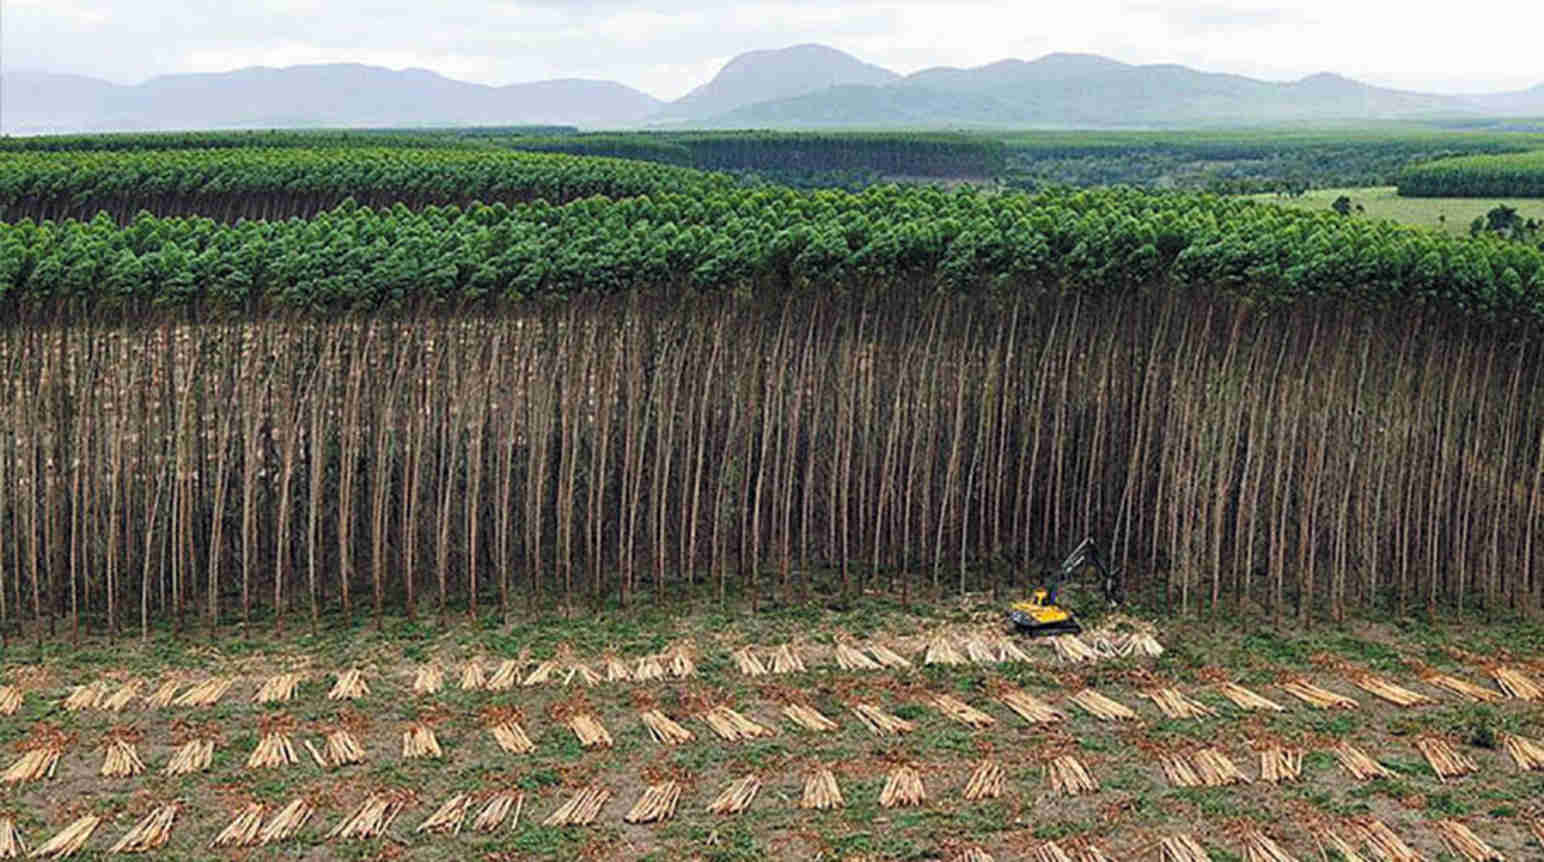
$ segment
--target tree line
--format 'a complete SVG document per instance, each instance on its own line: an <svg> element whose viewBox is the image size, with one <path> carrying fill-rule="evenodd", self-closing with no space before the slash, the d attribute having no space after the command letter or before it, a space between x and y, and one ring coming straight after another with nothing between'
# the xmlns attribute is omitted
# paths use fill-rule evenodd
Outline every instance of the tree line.
<svg viewBox="0 0 1544 862"><path fill-rule="evenodd" d="M904 601L982 590L1011 595L1035 579L1034 568L1090 534L1110 549L1135 599L1191 614L1263 613L1304 624L1370 612L1538 610L1544 597L1544 379L1538 341L1415 308L1370 310L1343 303L1302 303L1280 310L1217 294L1159 291L1120 295L1047 290L976 296L919 294L881 302L822 288L795 296L596 297L475 314L248 317L192 324L169 316L123 324L10 327L0 337L0 620L45 631L132 633L246 622L306 627L330 612L439 616L672 601L704 591L754 604L886 589Z"/></svg>
<svg viewBox="0 0 1544 862"><path fill-rule="evenodd" d="M1544 197L1544 149L1531 152L1506 155L1471 156L1445 159L1411 167L1399 176L1398 193L1403 196L1426 197Z"/></svg>
<svg viewBox="0 0 1544 862"><path fill-rule="evenodd" d="M115 221L126 222L143 212L161 216L200 215L218 220L307 218L348 201L379 207L531 201L562 203L590 196L630 197L664 189L704 191L730 184L728 178L685 169L633 161L464 148L290 147L241 149L0 153L0 218L6 221L88 219L105 212Z"/></svg>
<svg viewBox="0 0 1544 862"><path fill-rule="evenodd" d="M718 186L704 183L690 193L661 192L618 200L591 197L557 207L542 200L517 205L372 209L349 203L307 220L251 221L226 226L207 218L137 218L124 226L103 215L89 221L0 224L0 312L14 319L63 311L133 314L173 307L212 311L413 309L626 293L840 291L896 296L915 291L978 292L1054 288L1092 294L1183 288L1242 296L1270 305L1336 299L1372 308L1424 307L1511 327L1534 327L1544 315L1544 252L1524 244L1459 238L1380 221L1349 219L1221 197L1106 190L1023 195L884 186L860 193ZM540 182L559 186L569 181L562 172Z"/></svg>

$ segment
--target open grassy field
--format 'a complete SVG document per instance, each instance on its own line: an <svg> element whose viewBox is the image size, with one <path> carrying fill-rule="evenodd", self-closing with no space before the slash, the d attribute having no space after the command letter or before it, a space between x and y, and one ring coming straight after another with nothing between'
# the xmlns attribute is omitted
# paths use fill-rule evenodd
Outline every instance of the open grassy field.
<svg viewBox="0 0 1544 862"><path fill-rule="evenodd" d="M1544 198L1491 199L1487 198L1423 198L1399 197L1394 186L1381 187L1315 189L1295 198L1270 194L1253 195L1254 199L1312 211L1328 211L1332 203L1342 195L1349 196L1354 204L1362 205L1365 212L1356 214L1361 217L1388 219L1405 224L1435 228L1454 235L1468 235L1470 222L1501 203L1516 208L1522 218L1544 218Z"/></svg>
<svg viewBox="0 0 1544 862"><path fill-rule="evenodd" d="M997 604L974 598L909 609L872 597L839 611L812 605L733 614L701 609L674 616L642 609L570 620L557 615L514 626L462 622L444 631L393 620L382 633L335 619L320 636L275 639L269 632L224 633L214 647L201 640L101 643L77 650L12 646L2 677L22 692L20 709L0 720L7 767L29 740L55 745L61 756L51 779L5 785L5 807L32 848L88 812L103 820L77 858L105 858L108 847L157 806L179 804L162 858L450 859L952 859L977 846L998 860L1029 859L1048 840L1071 852L1086 839L1113 859L1155 858L1162 838L1188 833L1217 859L1241 859L1246 830L1260 828L1297 859L1321 859L1331 832L1360 847L1355 823L1379 820L1427 859L1453 859L1435 824L1455 818L1508 859L1540 858L1530 830L1544 786L1544 772L1522 772L1506 751L1506 734L1544 738L1544 717L1537 705L1503 695L1487 661L1504 662L1534 680L1544 678L1544 629L1532 623L1372 624L1283 633L1249 619L1231 627L1181 623L1155 627L1163 655L1064 663L1046 641L1016 641L1029 660L928 666L923 658L941 635L960 651L1003 634ZM316 808L299 833L261 849L208 849L210 842L245 806L261 803L265 822L296 797ZM1217 748L1249 781L1229 786L1173 787L1163 758L1177 755L1193 764L1203 748ZM383 836L361 840L326 836L374 792L403 804ZM233 685L212 706L150 708L144 698L170 680L183 688L216 675ZM649 785L674 780L683 788L673 817L657 824L629 824L623 818ZM909 669L842 670L833 653L837 642L887 646L916 665ZM348 727L365 750L363 764L322 767L304 747ZM547 826L543 821L585 786L609 792L592 826ZM663 654L664 680L583 683L578 663L605 677L610 650L633 672L644 657ZM927 798L921 806L886 808L880 801L889 773L901 763L917 767ZM772 733L743 741L721 740L699 713L726 704ZM1099 787L1075 798L1051 788L1044 767L1060 756L1076 757ZM749 677L730 654L747 645L766 667L782 644L791 644L807 671ZM213 739L212 764L191 776L162 776L176 741ZM133 777L101 778L104 741L131 739L147 771ZM267 730L289 735L298 763L263 769L245 764ZM844 804L824 811L801 809L805 777L829 766ZM743 814L710 814L706 806L734 780L753 774L761 786ZM1440 778L1417 745L1438 738L1478 769L1470 775ZM1302 757L1299 781L1261 781L1261 751L1274 746ZM1280 686L1300 677L1356 702L1352 708L1315 709ZM1102 721L1069 700L1088 687L1135 711L1135 719ZM1058 712L1048 723L1030 725L999 699L1011 688L1036 697ZM439 807L462 793L468 796L463 827L445 834L416 831ZM121 712L63 706L77 685L107 697L140 682ZM1199 718L1168 718L1144 692L1174 687L1207 711ZM1385 702L1357 684L1363 673L1375 675L1430 700L1407 708ZM535 747L524 755L501 751L485 724L511 718L519 722ZM656 707L694 736L676 746L656 743L639 717ZM1365 781L1353 779L1332 751L1342 742L1360 748L1387 773ZM963 792L984 759L1001 766L1001 796L968 802ZM589 711L609 733L613 744L585 749L562 720ZM433 730L443 756L407 760L401 735L419 722ZM264 681L284 671L304 675L290 702L253 703ZM805 702L838 725L828 733L803 730L782 714L783 704ZM491 834L472 827L484 803L512 790L516 807ZM873 705L915 727L891 736L870 731L853 709ZM1221 682L1240 683L1284 709L1246 712L1220 693ZM369 692L353 700L329 700L337 671L359 669ZM1494 702L1477 703L1427 680L1435 670L1470 682ZM986 714L979 729L946 715L936 696L948 694ZM460 687L468 663L512 684L503 692ZM1084 620L1115 634L1145 628L1134 616ZM414 693L418 672L431 665L444 673L439 692ZM671 674L678 648L692 659L688 676ZM1094 605L1087 593L1071 590L1073 601Z"/></svg>

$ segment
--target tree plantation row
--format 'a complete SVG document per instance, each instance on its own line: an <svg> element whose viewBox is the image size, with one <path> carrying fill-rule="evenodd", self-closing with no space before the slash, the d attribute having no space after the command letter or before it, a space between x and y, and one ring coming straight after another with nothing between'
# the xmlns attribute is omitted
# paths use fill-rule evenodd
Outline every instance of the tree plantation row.
<svg viewBox="0 0 1544 862"><path fill-rule="evenodd" d="M904 597L1022 586L1029 562L1058 557L1084 536L1096 536L1126 572L1130 595L1208 614L1253 609L1306 622L1363 610L1539 608L1544 595L1544 410L1544 368L1536 338L1504 338L1439 315L1314 304L1267 312L1248 302L1168 293L1122 296L1069 293L857 303L819 291L778 302L720 296L661 301L635 295L473 315L256 318L224 323L8 328L0 341L0 618L102 630L270 618L300 624L334 609L444 614L552 603L670 601L685 584L715 585L719 594L794 601L813 592L885 589Z"/></svg>
<svg viewBox="0 0 1544 862"><path fill-rule="evenodd" d="M1274 305L1343 300L1366 308L1425 308L1512 327L1534 327L1544 315L1544 252L1522 244L1457 238L1392 223L1294 211L1237 199L1117 190L1007 194L882 186L858 194L714 185L710 175L682 172L700 183L681 193L662 191L620 200L591 198L556 207L540 200L528 204L372 210L349 203L309 220L251 221L225 227L210 218L137 218L122 227L104 215L88 221L0 224L0 309L7 315L103 310L133 314L157 307L246 310L410 308L615 294L633 291L860 292L889 296L918 292L1067 290L1088 295L1171 289L1239 296ZM668 180L671 169L644 165L644 183ZM233 201L254 199L244 190Z"/></svg>
<svg viewBox="0 0 1544 862"><path fill-rule="evenodd" d="M0 219L7 221L89 219L102 212L123 223L143 211L158 216L201 215L224 221L309 217L349 199L387 209L400 202L411 208L447 203L543 201L562 203L590 196L627 197L663 190L710 189L728 185L728 178L670 166L631 161L465 148L377 148L355 147L293 147L136 151L109 151L0 153Z"/></svg>
<svg viewBox="0 0 1544 862"><path fill-rule="evenodd" d="M1502 155L1480 155L1443 159L1409 168L1400 175L1398 189L1399 195L1417 197L1544 197L1544 149L1526 153Z"/></svg>
<svg viewBox="0 0 1544 862"><path fill-rule="evenodd" d="M1006 149L1000 140L984 134L928 132L797 132L741 131L737 132L661 132L584 134L547 137L521 136L499 140L500 144L523 150L642 159L665 162L707 170L799 175L812 172L864 171L882 175L985 179L998 176L1004 171Z"/></svg>

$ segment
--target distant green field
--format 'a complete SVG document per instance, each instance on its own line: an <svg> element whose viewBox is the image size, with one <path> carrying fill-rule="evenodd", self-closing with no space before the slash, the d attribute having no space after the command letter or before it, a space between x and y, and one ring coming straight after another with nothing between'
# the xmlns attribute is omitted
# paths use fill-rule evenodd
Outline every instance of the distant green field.
<svg viewBox="0 0 1544 862"><path fill-rule="evenodd" d="M1437 228L1456 235L1467 235L1471 221L1499 204L1515 207L1523 218L1544 218L1544 198L1415 198L1398 196L1394 186L1379 187L1317 189L1295 198L1266 194L1254 195L1250 198L1308 210L1329 210L1333 202L1341 195L1348 195L1354 204L1361 204L1365 211L1356 216L1388 219L1402 223Z"/></svg>

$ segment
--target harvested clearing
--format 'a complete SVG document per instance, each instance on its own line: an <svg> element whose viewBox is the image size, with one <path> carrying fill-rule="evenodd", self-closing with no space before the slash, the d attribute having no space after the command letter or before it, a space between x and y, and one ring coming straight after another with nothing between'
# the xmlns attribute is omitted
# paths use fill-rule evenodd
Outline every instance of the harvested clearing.
<svg viewBox="0 0 1544 862"><path fill-rule="evenodd" d="M225 656L198 642L146 650L123 644L57 667L47 683L22 676L23 665L0 668L23 696L15 715L0 717L0 730L19 742L9 752L14 837L30 850L59 835L58 849L85 838L77 856L147 847L158 858L207 858L211 845L308 858L393 856L442 862L514 852L521 859L749 859L887 857L1089 860L1158 858L1163 837L1173 859L1197 846L1250 859L1318 859L1344 845L1370 862L1412 849L1428 860L1491 850L1513 860L1541 853L1531 809L1505 800L1534 798L1544 759L1544 716L1519 695L1544 670L1544 629L1516 625L1454 629L1450 641L1367 626L1314 633L1241 635L1202 624L1160 629L1161 656L1109 654L1068 667L1047 641L1012 640L1029 661L972 661L972 639L1004 656L988 626L998 605L985 600L919 609L863 602L864 623L840 612L779 611L716 628L701 618L548 619L539 627L471 629L457 624L440 633L377 636L365 625L329 633L309 661L277 638ZM65 714L61 702L81 688L110 697L136 680L152 680L122 713L95 707ZM1316 709L1286 687L1307 694L1367 691L1356 708ZM69 799L132 798L93 825ZM1377 678L1373 692L1343 670L1308 660L1325 651ZM945 639L963 663L894 662L893 658L943 652ZM353 685L355 697L330 701L335 668ZM494 692L467 669L484 668L512 684ZM145 697L178 680L164 708L147 707ZM750 652L766 674L746 675L735 655ZM863 664L836 648L861 635ZM100 776L108 750L131 768ZM1478 727L1490 727L1493 749L1474 744ZM1398 688L1431 700L1404 707ZM520 685L549 660L547 680ZM600 684L584 686L580 667L593 668ZM1476 659L1505 647L1503 665ZM201 705L172 704L190 690Z"/></svg>

